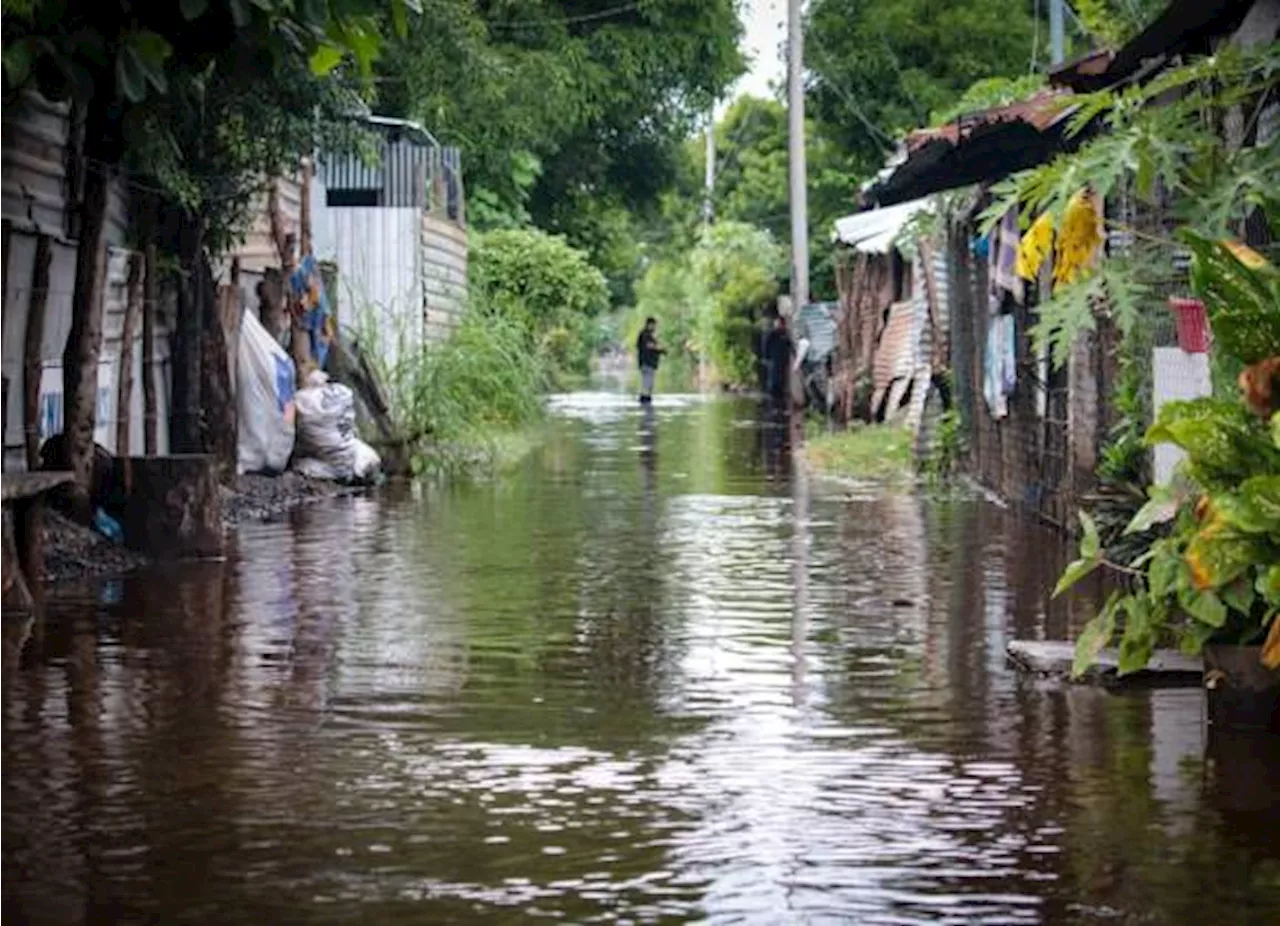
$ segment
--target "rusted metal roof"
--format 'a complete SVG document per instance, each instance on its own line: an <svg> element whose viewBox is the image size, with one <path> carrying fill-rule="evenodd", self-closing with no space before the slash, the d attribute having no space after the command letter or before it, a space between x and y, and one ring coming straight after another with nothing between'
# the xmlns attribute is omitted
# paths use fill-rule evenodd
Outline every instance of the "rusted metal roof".
<svg viewBox="0 0 1280 926"><path fill-rule="evenodd" d="M1089 52L1072 60L1056 66L1048 72L1050 87L1071 89L1079 92L1107 73L1115 59L1115 52L1110 49L1097 49Z"/></svg>
<svg viewBox="0 0 1280 926"><path fill-rule="evenodd" d="M1044 162L1075 143L1063 131L1067 117L1072 111L1070 90L1048 90L1023 101L968 114L944 126L918 130L908 135L905 146L906 158L890 175L867 191L867 198L883 207L976 183L990 182Z"/></svg>
<svg viewBox="0 0 1280 926"><path fill-rule="evenodd" d="M1060 90L1044 91L1024 100L963 115L956 120L942 126L917 130L908 134L906 141L908 153L912 154L933 142L943 141L956 145L973 133L975 129L1013 122L1023 122L1040 131L1052 126L1070 104L1071 92Z"/></svg>
<svg viewBox="0 0 1280 926"><path fill-rule="evenodd" d="M1144 31L1114 53L1099 52L1066 66L1051 74L1051 83L1080 92L1094 92L1135 76L1144 69L1158 69L1162 63L1179 54L1204 54L1211 51L1214 40L1231 33L1240 26L1257 0L1174 0Z"/></svg>

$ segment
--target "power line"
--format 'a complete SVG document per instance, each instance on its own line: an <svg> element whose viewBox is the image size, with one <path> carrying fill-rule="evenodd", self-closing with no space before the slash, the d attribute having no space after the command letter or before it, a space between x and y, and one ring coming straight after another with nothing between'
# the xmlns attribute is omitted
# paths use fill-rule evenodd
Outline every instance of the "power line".
<svg viewBox="0 0 1280 926"><path fill-rule="evenodd" d="M571 25L597 21L614 17L619 14L638 10L639 2L630 2L614 7L592 13L555 19L534 20L505 23L490 23L489 28L497 30L511 30L515 31L536 29L548 26Z"/></svg>
<svg viewBox="0 0 1280 926"><path fill-rule="evenodd" d="M826 85L832 88L842 99L853 114L873 136L877 136L891 147L895 144L894 139L871 121L846 89L833 80L826 80ZM827 55L827 49L819 42L813 42L810 49L820 51L824 61L829 65L834 63ZM818 33L814 33L814 37L818 36Z"/></svg>

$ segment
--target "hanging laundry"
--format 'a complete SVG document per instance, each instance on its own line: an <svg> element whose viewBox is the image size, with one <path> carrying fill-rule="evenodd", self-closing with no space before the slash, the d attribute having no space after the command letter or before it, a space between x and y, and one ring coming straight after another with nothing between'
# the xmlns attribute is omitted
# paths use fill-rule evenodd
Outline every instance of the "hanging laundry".
<svg viewBox="0 0 1280 926"><path fill-rule="evenodd" d="M1025 291L1023 281L1016 271L1019 245L1021 238L1018 229L1018 210L1014 208L1007 212L993 231L989 260L989 310L992 315L998 312L1003 302L1005 293L1009 293L1017 304L1023 304Z"/></svg>
<svg viewBox="0 0 1280 926"><path fill-rule="evenodd" d="M1045 212L1034 222L1026 234L1022 236L1017 255L1016 272L1024 281L1035 281L1042 265L1051 251L1053 240L1053 227L1051 213Z"/></svg>
<svg viewBox="0 0 1280 926"><path fill-rule="evenodd" d="M1086 190L1082 190L1073 195L1064 213L1055 256L1054 287L1073 282L1092 267L1104 238L1101 216L1094 196Z"/></svg>
<svg viewBox="0 0 1280 926"><path fill-rule="evenodd" d="M1000 345L1001 355L1001 382L1002 392L1005 397L1012 395L1016 388L1017 382L1016 349L1016 330L1015 319L1012 314L1007 314L1000 317L1001 340Z"/></svg>
<svg viewBox="0 0 1280 926"><path fill-rule="evenodd" d="M1016 329L1014 317L1009 313L991 317L987 330L986 345L983 356L983 394L990 413L995 419L1002 419L1008 415L1008 398L1016 387L1017 376L1016 361Z"/></svg>
<svg viewBox="0 0 1280 926"><path fill-rule="evenodd" d="M336 323L329 311L327 295L318 265L313 254L307 254L302 259L298 268L293 274L290 281L291 288L300 308L302 327L309 333L311 355L320 368L324 367L330 346L336 334Z"/></svg>

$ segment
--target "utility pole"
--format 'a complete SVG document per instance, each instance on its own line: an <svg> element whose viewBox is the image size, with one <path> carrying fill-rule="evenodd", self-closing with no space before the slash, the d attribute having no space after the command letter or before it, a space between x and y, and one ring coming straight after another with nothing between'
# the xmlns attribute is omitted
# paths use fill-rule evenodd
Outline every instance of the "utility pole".
<svg viewBox="0 0 1280 926"><path fill-rule="evenodd" d="M1060 65L1064 60L1065 55L1064 22L1064 6L1065 0L1049 0L1051 58L1053 65Z"/></svg>
<svg viewBox="0 0 1280 926"><path fill-rule="evenodd" d="M807 178L805 146L804 95L803 81L804 69L801 0L788 0L788 99L789 133L789 172L792 260L791 299L793 314L800 312L809 301L809 262L807 232Z"/></svg>
<svg viewBox="0 0 1280 926"><path fill-rule="evenodd" d="M713 108L708 115L705 142L705 152L703 221L707 225L711 225L714 218L713 198L714 194L716 149L715 144L715 117Z"/></svg>

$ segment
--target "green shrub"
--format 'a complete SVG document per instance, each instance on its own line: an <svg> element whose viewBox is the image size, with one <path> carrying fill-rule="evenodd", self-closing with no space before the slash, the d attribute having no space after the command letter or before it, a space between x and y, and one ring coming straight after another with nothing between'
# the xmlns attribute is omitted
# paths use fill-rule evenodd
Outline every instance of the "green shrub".
<svg viewBox="0 0 1280 926"><path fill-rule="evenodd" d="M477 237L471 249L469 271L471 291L485 314L506 319L523 331L527 348L543 356L553 380L559 381L567 374L585 375L589 371L591 358L599 343L601 330L599 320L609 307L608 285L603 274L590 263L585 253L569 245L563 238L528 228L497 230Z"/></svg>

